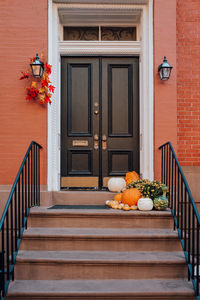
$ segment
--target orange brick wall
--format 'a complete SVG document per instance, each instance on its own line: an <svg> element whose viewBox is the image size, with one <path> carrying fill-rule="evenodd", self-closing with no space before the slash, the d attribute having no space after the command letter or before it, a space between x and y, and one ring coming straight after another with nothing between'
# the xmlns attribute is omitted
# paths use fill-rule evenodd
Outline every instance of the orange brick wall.
<svg viewBox="0 0 200 300"><path fill-rule="evenodd" d="M200 0L177 0L177 105L178 111L177 115L178 121L178 154L180 162L183 166L200 166Z"/></svg>
<svg viewBox="0 0 200 300"><path fill-rule="evenodd" d="M154 3L154 175L156 179L160 179L161 169L160 171L161 161L161 154L158 148L164 143L170 140L176 150L177 140L177 93L176 70L177 72L176 63L176 0L155 0ZM158 67L163 61L164 56L166 56L169 62L173 67L170 79L167 81L162 81L159 76L158 71Z"/></svg>
<svg viewBox="0 0 200 300"><path fill-rule="evenodd" d="M47 58L48 14L48 4L47 0L1 0L0 3L0 93L0 184L10 184L13 182L25 153L31 140L35 140L40 143L44 148L41 159L42 166L41 173L42 184L46 184L47 162L47 109L36 103L28 103L25 99L25 93L26 81L19 81L20 72L27 70L30 58L34 56L36 52L40 53L44 50L44 54Z"/></svg>

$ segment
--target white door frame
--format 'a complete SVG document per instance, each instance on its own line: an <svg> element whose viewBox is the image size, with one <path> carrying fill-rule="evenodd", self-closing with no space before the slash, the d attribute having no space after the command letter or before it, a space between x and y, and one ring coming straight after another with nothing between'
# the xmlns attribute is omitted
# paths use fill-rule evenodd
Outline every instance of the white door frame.
<svg viewBox="0 0 200 300"><path fill-rule="evenodd" d="M58 0L49 0L48 5L48 61L52 66L52 71L51 80L56 87L55 93L52 98L52 103L48 108L48 191L60 191L60 159L61 105L61 69L60 62L61 55L93 55L91 54L102 55L108 54L115 55L136 55L140 57L140 172L142 177L152 180L154 176L153 163L153 89L154 85L153 76L153 0L129 0L128 4L120 5L125 9L130 9L137 4L137 9L141 9L141 41L133 42L85 42L81 41L71 42L61 41L60 36L61 28L58 9L68 6L65 3L61 4L54 3ZM111 8L115 6L112 2L123 3L123 0L110 0ZM87 0L87 3L90 2L94 5L94 3L103 2L96 0ZM71 0L72 6L78 0ZM107 0L106 3L110 2Z"/></svg>

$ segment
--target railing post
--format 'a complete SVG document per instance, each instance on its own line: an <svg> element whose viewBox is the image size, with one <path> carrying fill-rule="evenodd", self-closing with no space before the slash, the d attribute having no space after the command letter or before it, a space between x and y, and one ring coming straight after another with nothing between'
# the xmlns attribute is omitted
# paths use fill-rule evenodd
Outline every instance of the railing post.
<svg viewBox="0 0 200 300"><path fill-rule="evenodd" d="M1 255L0 263L1 277L1 293L4 298L5 295L5 276L4 272L5 266L5 262L4 255L5 251L4 234L4 224L3 222L1 233L1 248L2 246Z"/></svg>
<svg viewBox="0 0 200 300"><path fill-rule="evenodd" d="M38 207L40 204L40 153L41 149L39 147L38 156Z"/></svg>

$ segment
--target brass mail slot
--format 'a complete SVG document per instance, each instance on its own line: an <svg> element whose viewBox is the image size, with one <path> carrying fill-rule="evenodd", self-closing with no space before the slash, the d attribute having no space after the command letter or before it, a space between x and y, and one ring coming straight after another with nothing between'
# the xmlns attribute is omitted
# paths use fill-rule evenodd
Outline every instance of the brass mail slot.
<svg viewBox="0 0 200 300"><path fill-rule="evenodd" d="M72 146L76 146L87 147L88 145L88 140L73 140L72 142Z"/></svg>

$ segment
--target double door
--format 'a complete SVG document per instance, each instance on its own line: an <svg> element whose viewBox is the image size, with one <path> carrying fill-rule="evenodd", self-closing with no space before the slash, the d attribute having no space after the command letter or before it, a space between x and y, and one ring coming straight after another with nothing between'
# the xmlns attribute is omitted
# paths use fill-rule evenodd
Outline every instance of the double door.
<svg viewBox="0 0 200 300"><path fill-rule="evenodd" d="M127 58L95 57L85 58L63 57L61 74L62 78L61 113L61 188L91 188L100 189L107 186L107 182L110 177L117 176L124 176L126 172L133 170L139 172L139 105L138 58Z"/></svg>

